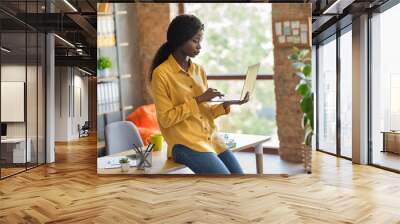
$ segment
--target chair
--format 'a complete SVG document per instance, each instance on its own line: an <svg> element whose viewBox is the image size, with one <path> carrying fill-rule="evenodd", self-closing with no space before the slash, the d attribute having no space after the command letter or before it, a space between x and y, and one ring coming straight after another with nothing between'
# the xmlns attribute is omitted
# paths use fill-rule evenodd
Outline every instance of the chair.
<svg viewBox="0 0 400 224"><path fill-rule="evenodd" d="M84 125L80 126L80 124L78 124L79 139L81 137L85 137L89 136L89 130L90 128L89 121L85 121Z"/></svg>
<svg viewBox="0 0 400 224"><path fill-rule="evenodd" d="M117 121L119 122L114 122L107 125L105 129L106 153L106 155L109 155L130 149L132 149L134 144L138 146L144 146L142 140L138 131L136 127L132 122L126 121Z"/></svg>

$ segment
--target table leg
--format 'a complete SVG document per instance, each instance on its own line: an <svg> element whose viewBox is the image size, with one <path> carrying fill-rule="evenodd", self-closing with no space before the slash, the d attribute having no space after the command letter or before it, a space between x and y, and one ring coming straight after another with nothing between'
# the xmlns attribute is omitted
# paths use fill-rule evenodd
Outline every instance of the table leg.
<svg viewBox="0 0 400 224"><path fill-rule="evenodd" d="M386 135L387 134L383 133L383 150L380 152L385 152L386 150Z"/></svg>
<svg viewBox="0 0 400 224"><path fill-rule="evenodd" d="M263 146L264 145L260 144L255 147L256 164L257 170L257 174L263 174Z"/></svg>

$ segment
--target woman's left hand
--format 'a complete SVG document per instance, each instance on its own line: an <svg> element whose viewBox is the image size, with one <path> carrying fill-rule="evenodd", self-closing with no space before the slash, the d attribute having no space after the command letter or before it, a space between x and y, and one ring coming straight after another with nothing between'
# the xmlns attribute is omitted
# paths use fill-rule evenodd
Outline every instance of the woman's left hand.
<svg viewBox="0 0 400 224"><path fill-rule="evenodd" d="M223 102L224 109L225 108L226 108L230 106L231 105L241 105L248 102L249 100L249 92L247 92L244 99L242 100L235 100Z"/></svg>

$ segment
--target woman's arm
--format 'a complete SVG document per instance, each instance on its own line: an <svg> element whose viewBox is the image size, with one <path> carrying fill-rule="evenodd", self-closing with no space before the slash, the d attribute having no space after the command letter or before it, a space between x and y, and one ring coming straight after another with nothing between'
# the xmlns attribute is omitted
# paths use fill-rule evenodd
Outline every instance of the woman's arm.
<svg viewBox="0 0 400 224"><path fill-rule="evenodd" d="M196 99L192 98L180 105L174 106L168 94L168 85L166 80L164 80L162 74L156 74L160 71L155 70L153 76L151 83L152 92L155 105L157 113L157 118L160 124L164 128L168 128L179 123L184 120L188 118L194 114L200 113Z"/></svg>
<svg viewBox="0 0 400 224"><path fill-rule="evenodd" d="M207 103L204 103L205 106L209 111L212 115L213 119L215 119L222 115L228 114L230 111L230 104L221 103L219 104L214 104L212 105L206 102ZM201 66L201 76L205 87L206 89L210 88L208 86L207 77L205 72L203 68Z"/></svg>

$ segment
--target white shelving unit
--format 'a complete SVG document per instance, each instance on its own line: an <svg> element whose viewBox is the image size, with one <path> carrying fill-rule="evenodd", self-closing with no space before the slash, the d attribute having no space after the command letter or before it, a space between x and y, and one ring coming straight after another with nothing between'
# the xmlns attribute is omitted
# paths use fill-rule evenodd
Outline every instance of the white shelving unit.
<svg viewBox="0 0 400 224"><path fill-rule="evenodd" d="M112 60L113 66L110 76L104 77L98 77L97 82L98 90L97 94L98 102L98 109L97 113L98 119L98 142L104 142L104 129L107 123L115 121L115 119L125 120L129 111L133 109L133 105L128 105L129 98L123 96L123 88L129 88L132 77L131 71L124 71L122 64L123 57L120 51L126 51L130 45L129 40L121 36L117 25L120 21L125 19L128 14L127 10L119 10L114 4L108 3L110 7L109 12L103 13L98 13L98 26L99 33L98 34L98 47L97 52L98 58L104 56L108 57Z"/></svg>
<svg viewBox="0 0 400 224"><path fill-rule="evenodd" d="M104 17L99 25L103 25L106 27L99 27L100 30L104 30L110 42L116 41L114 45L105 44L98 47L98 57L106 56L113 59L113 65L116 69L116 74L111 76L103 77L98 77L98 115L102 115L114 112L121 112L122 119L124 120L126 116L126 110L132 109L133 105L125 105L125 103L122 94L122 83L133 76L130 74L124 74L121 70L120 52L121 48L129 46L129 42L121 39L117 24L118 17L125 16L127 15L127 11L118 11L113 4L110 4L111 8L111 12L103 13L98 13L98 17ZM118 101L116 100L115 95L118 95ZM116 55L108 55L106 55L111 53ZM112 30L112 35L111 37L110 30ZM101 33L99 38L102 38ZM116 104L118 105L116 109ZM106 21L111 20L113 21Z"/></svg>

